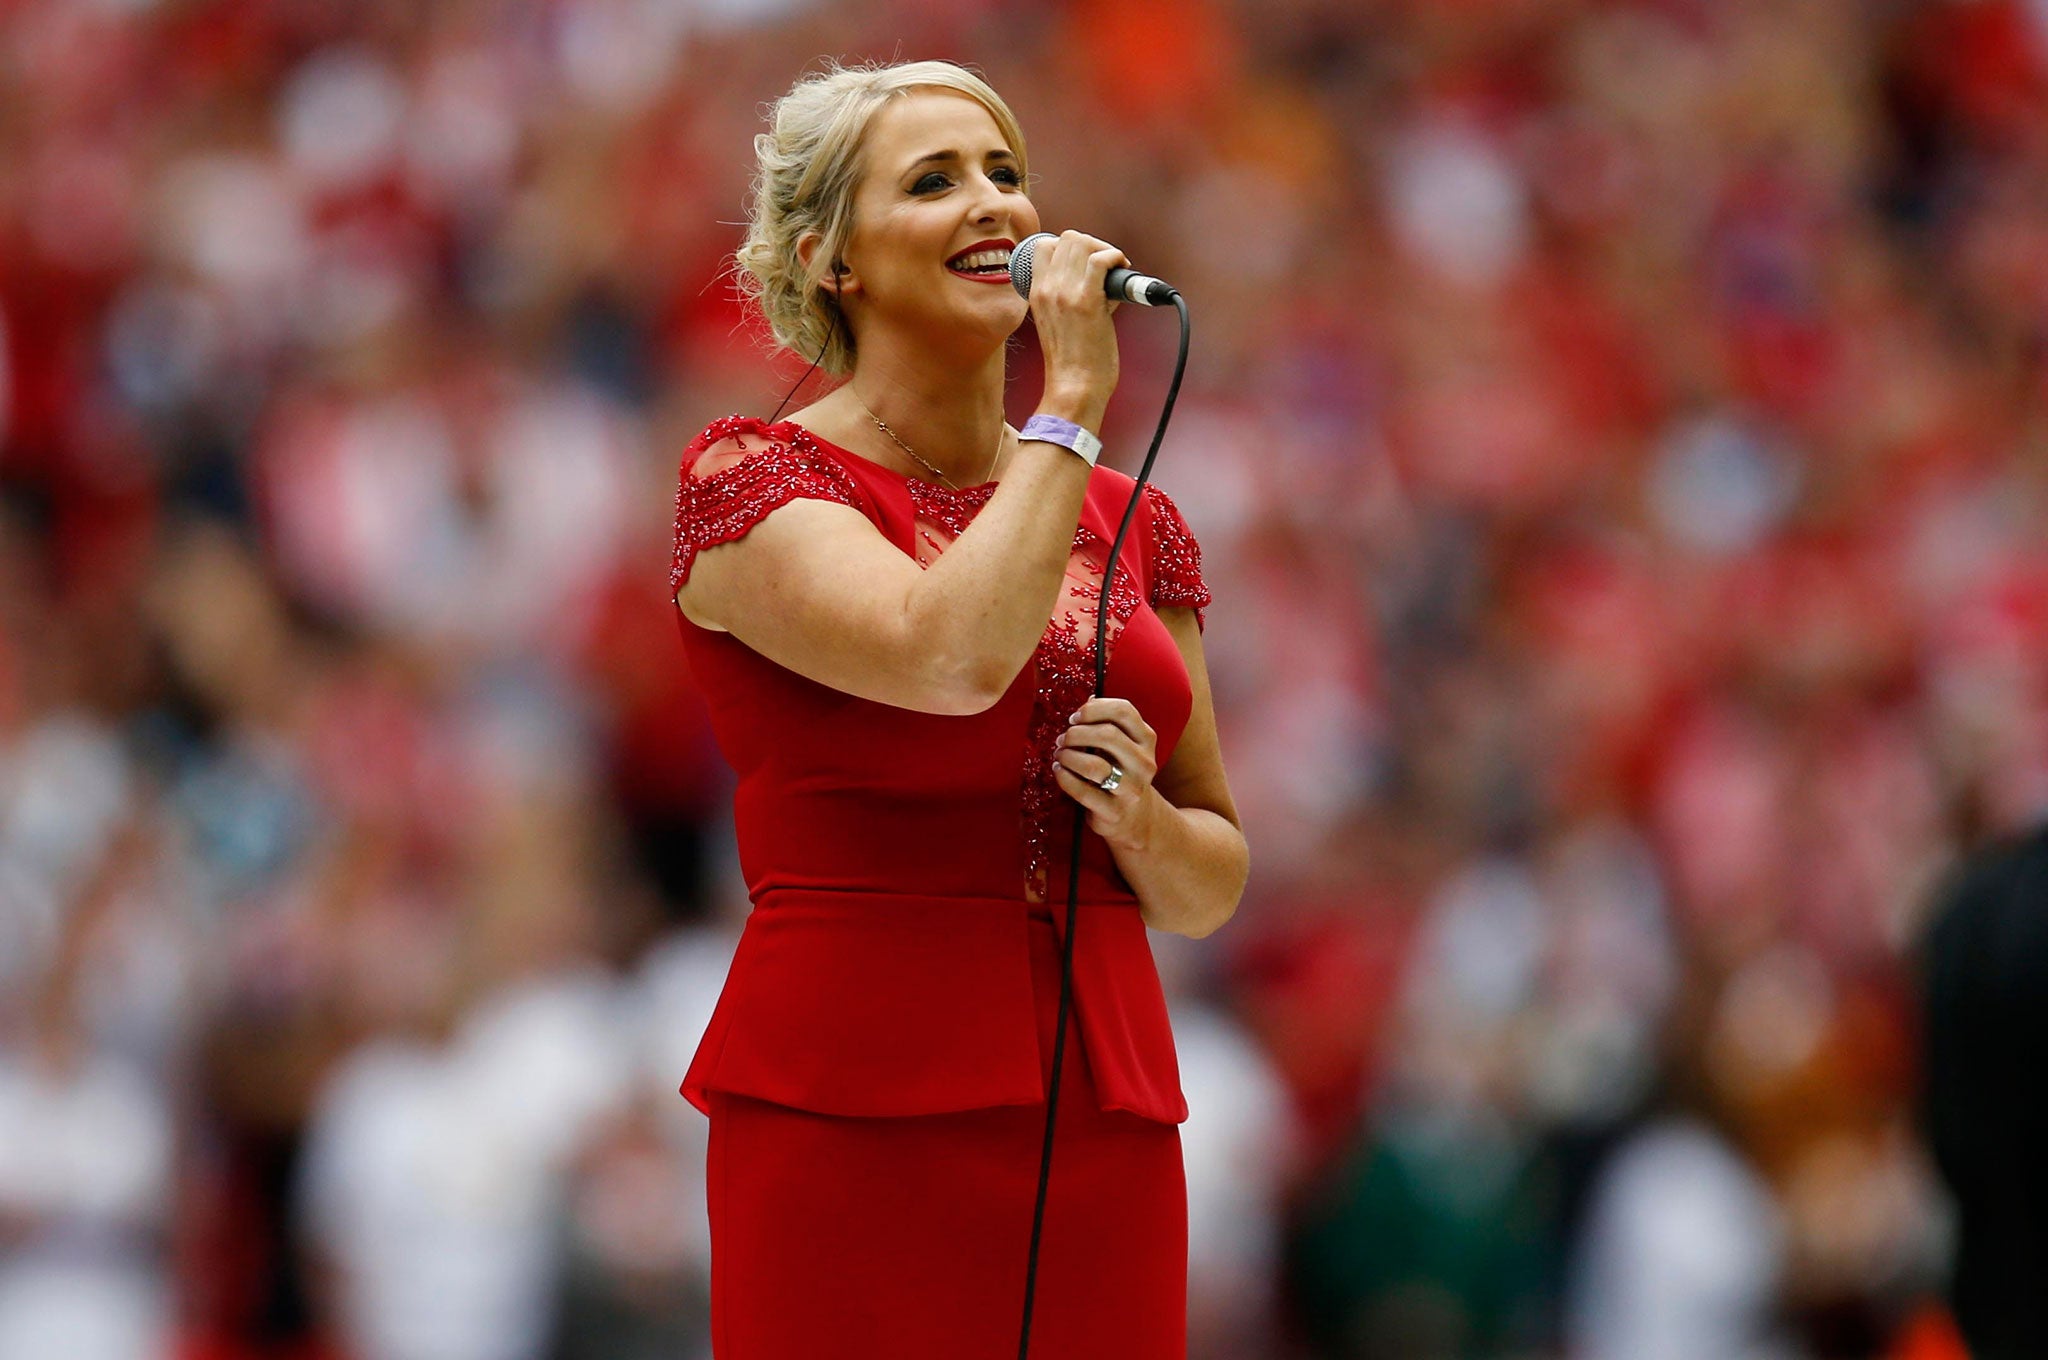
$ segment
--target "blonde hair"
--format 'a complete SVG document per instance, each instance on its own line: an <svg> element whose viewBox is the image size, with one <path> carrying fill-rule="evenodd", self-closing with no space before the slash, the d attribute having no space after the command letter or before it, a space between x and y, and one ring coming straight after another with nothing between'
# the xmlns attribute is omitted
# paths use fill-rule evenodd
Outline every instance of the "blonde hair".
<svg viewBox="0 0 2048 1360"><path fill-rule="evenodd" d="M755 136L757 170L746 238L734 256L738 289L758 307L778 343L807 357L822 353L820 366L834 375L851 371L855 346L849 327L837 323L837 298L820 283L840 257L853 226L853 199L862 174L861 151L871 118L889 101L920 89L943 89L972 98L988 111L1017 160L1019 174L1028 182L1026 149L1020 127L1008 106L975 71L948 61L925 61L845 67L830 59L823 70L804 75L769 111L771 131ZM797 244L812 231L822 237L807 269L799 259Z"/></svg>

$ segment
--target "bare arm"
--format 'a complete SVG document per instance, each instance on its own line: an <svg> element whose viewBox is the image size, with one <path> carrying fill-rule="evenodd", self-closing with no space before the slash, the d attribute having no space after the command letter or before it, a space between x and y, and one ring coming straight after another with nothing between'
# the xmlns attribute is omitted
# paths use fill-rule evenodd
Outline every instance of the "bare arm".
<svg viewBox="0 0 2048 1360"><path fill-rule="evenodd" d="M1068 728L1069 747L1060 750L1058 781L1062 789L1090 810L1089 826L1107 840L1119 868L1139 898L1141 916L1148 927L1199 939L1211 933L1232 917L1248 880L1249 850L1224 772L1200 633L1191 607L1175 606L1156 610L1183 655L1194 696L1187 724L1166 767L1152 771L1154 737L1131 703L1114 697L1092 698L1081 708L1082 719ZM1095 786L1108 768L1101 751L1110 753L1134 784L1111 796Z"/></svg>

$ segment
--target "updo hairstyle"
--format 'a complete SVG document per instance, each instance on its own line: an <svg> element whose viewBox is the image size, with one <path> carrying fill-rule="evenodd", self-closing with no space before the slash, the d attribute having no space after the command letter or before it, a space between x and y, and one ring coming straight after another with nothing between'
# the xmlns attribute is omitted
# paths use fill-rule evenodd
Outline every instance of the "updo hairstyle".
<svg viewBox="0 0 2048 1360"><path fill-rule="evenodd" d="M854 345L850 327L833 325L838 299L820 284L840 258L853 224L854 195L862 174L861 152L869 122L884 104L917 89L942 89L971 97L988 111L1017 160L1019 175L1028 183L1025 143L1015 117L999 95L976 72L950 62L925 61L845 67L828 60L825 69L804 75L769 111L771 130L755 136L757 170L746 239L734 255L737 286L759 307L778 343L809 358L824 350L820 366L832 374L846 374L853 367ZM797 243L810 231L822 237L808 269L798 260Z"/></svg>

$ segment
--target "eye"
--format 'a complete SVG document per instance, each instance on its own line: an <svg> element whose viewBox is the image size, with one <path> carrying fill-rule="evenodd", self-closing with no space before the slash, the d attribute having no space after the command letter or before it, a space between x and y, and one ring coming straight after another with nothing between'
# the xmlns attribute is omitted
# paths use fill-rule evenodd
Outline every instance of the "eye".
<svg viewBox="0 0 2048 1360"><path fill-rule="evenodd" d="M951 179L943 172L933 171L923 176L911 186L910 192L915 195L923 195L936 192L951 185ZM1020 172L1012 165L999 165L990 172L990 178L997 183L1013 187L1021 187L1023 181Z"/></svg>

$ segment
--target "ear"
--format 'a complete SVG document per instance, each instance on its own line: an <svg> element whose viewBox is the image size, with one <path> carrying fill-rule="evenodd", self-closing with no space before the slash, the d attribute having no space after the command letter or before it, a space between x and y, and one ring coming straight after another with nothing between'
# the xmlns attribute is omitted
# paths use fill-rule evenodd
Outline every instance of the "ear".
<svg viewBox="0 0 2048 1360"><path fill-rule="evenodd" d="M819 277L820 288L841 297L859 289L858 279L842 260L835 260ZM810 273L824 240L818 232L807 232L797 241L798 262Z"/></svg>

